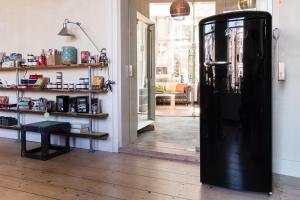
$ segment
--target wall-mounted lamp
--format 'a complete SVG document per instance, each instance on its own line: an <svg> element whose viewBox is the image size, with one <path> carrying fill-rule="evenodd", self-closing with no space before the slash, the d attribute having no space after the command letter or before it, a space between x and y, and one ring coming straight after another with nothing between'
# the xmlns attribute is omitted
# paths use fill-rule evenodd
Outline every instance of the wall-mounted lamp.
<svg viewBox="0 0 300 200"><path fill-rule="evenodd" d="M81 23L77 22L73 22L67 19L66 18L64 24L63 22L63 27L59 33L58 34L59 36L63 36L74 37L74 34L71 33L68 28L68 24L72 24L77 25L80 29L85 35L88 39L93 45L100 54L101 52L101 51L92 39L88 34L83 28L81 25Z"/></svg>

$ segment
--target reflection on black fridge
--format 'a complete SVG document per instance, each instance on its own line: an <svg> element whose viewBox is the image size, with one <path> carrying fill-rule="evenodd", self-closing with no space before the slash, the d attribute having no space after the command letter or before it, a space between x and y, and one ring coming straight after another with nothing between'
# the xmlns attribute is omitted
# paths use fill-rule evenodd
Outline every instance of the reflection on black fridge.
<svg viewBox="0 0 300 200"><path fill-rule="evenodd" d="M268 193L272 193L272 88L271 81L272 77L271 32L271 15L265 12L247 11L223 14L203 19L200 23L200 97L201 117L200 134L201 146L200 150L201 178L201 183L234 189Z"/></svg>

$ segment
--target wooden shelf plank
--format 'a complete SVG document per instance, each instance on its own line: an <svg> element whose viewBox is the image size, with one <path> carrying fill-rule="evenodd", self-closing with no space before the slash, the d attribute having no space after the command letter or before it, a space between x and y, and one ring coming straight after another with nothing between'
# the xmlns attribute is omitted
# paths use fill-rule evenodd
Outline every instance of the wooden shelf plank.
<svg viewBox="0 0 300 200"><path fill-rule="evenodd" d="M70 133L70 137L83 138L89 138L97 140L107 140L107 139L109 135L108 133L96 132L92 132L94 133ZM4 126L0 125L0 129L15 130L20 130L20 127L16 126ZM66 135L63 133L54 133L52 134L59 135Z"/></svg>
<svg viewBox="0 0 300 200"><path fill-rule="evenodd" d="M108 115L107 113L101 113L93 115L94 114L82 113L71 113L55 112L51 112L50 115L58 116L75 117L86 118L101 119L105 119L109 116Z"/></svg>
<svg viewBox="0 0 300 200"><path fill-rule="evenodd" d="M0 67L0 71L5 71L3 72L8 71L16 71L17 68L13 67L5 68Z"/></svg>
<svg viewBox="0 0 300 200"><path fill-rule="evenodd" d="M107 140L107 139L109 135L108 133L94 132L92 133L70 133L70 137L81 138L89 138L97 140ZM56 135L64 135L64 133L53 133Z"/></svg>
<svg viewBox="0 0 300 200"><path fill-rule="evenodd" d="M96 94L105 94L109 92L106 90L92 89L94 90L75 89L77 90L60 89L44 89L46 88L40 89L27 89L9 88L0 88L0 91L12 91L29 92L37 92L54 93L84 93L88 93L90 92Z"/></svg>
<svg viewBox="0 0 300 200"><path fill-rule="evenodd" d="M83 113L72 113L66 112L68 113L58 112L51 112L50 115L57 116L72 117L81 118L85 118L102 119L106 119L109 115L110 114L104 113L95 114ZM0 109L0 112L10 112L14 113L31 114L36 114L41 115L45 113L46 112L30 110L26 110L8 109Z"/></svg>
<svg viewBox="0 0 300 200"><path fill-rule="evenodd" d="M17 126L6 126L0 125L0 129L4 129L13 130L18 130L21 128Z"/></svg>
<svg viewBox="0 0 300 200"><path fill-rule="evenodd" d="M19 89L15 88L4 88L0 87L0 91L17 91Z"/></svg>
<svg viewBox="0 0 300 200"><path fill-rule="evenodd" d="M54 69L52 70L59 69L74 69L78 68L79 69L84 68L88 68L90 65L93 68L105 68L109 66L98 64L72 64L70 65L62 65L44 66L35 66L25 67L21 67L15 68L17 67L4 68L0 67L0 71L14 71L18 69L22 71L29 70L47 70Z"/></svg>

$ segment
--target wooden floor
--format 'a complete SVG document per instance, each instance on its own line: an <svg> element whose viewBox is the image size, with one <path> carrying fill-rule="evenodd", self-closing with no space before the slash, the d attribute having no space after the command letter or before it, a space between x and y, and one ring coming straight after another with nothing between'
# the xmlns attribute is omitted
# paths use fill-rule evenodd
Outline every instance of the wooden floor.
<svg viewBox="0 0 300 200"><path fill-rule="evenodd" d="M95 200L99 199L104 200L126 199L131 200L175 200L182 199L205 200L249 200L272 199L295 200L300 199L300 180L282 177L276 181L275 194L271 197L261 194L243 193L199 184L199 165L149 158L120 154L98 152L90 154L87 150L74 150L70 153L45 162L41 161L28 159L20 157L20 144L15 142L14 140L0 139L0 200L24 200L51 199L74 200Z"/></svg>

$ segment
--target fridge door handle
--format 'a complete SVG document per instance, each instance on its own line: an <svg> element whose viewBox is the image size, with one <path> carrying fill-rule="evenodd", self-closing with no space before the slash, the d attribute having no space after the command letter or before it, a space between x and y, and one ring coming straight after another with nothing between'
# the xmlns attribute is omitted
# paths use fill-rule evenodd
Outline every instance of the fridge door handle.
<svg viewBox="0 0 300 200"><path fill-rule="evenodd" d="M209 67L221 65L228 65L232 63L228 61L208 61L210 62L205 62L204 65L205 67Z"/></svg>

